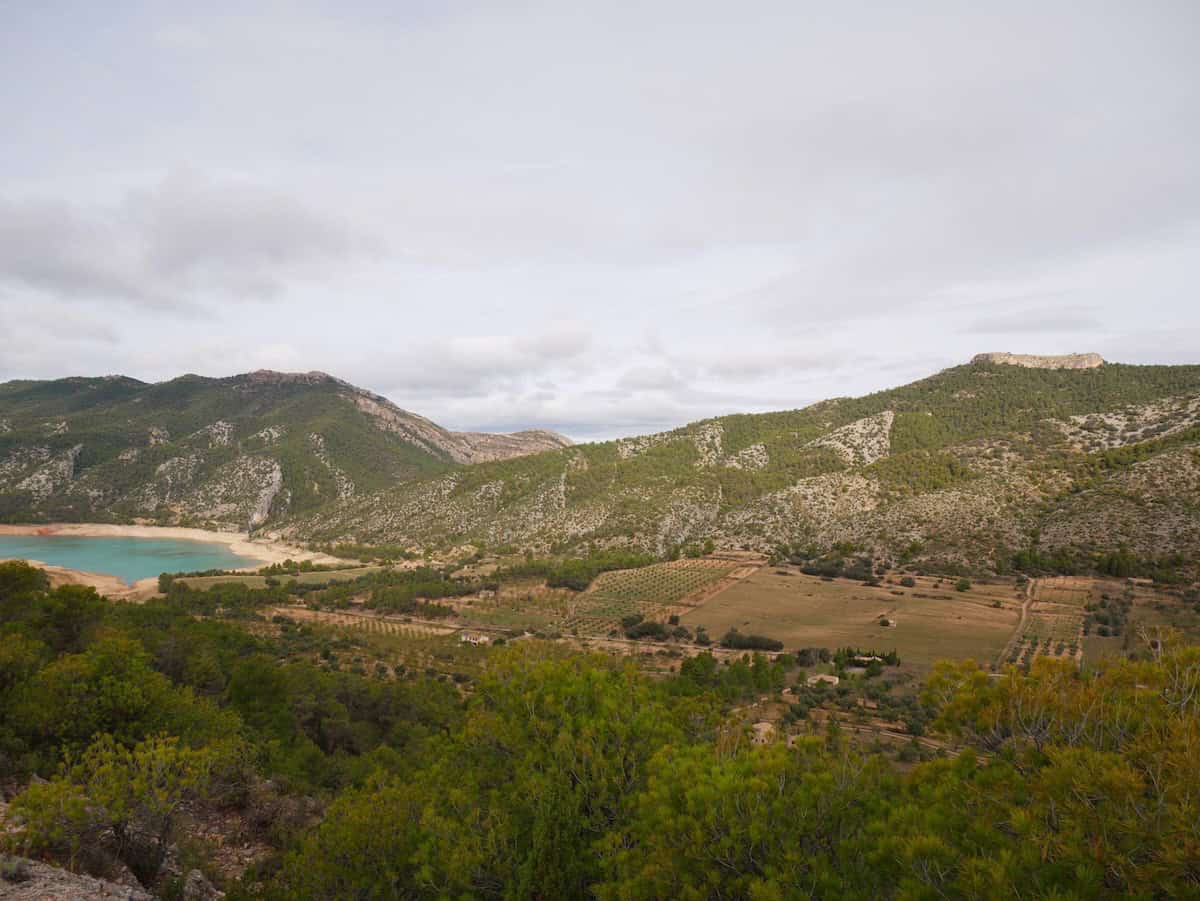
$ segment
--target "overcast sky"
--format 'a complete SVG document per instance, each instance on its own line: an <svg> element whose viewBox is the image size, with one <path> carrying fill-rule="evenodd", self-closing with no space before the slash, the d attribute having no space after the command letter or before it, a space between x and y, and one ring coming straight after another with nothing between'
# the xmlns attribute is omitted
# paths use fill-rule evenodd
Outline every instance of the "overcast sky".
<svg viewBox="0 0 1200 901"><path fill-rule="evenodd" d="M651 431L720 413L782 409L907 382L986 350L1044 353L1094 351L1119 362L1200 362L1200 5L1196 2L877 3L536 2L116 3L0 2L0 380L118 372L153 381L191 372L217 376L259 368L330 371L455 429L555 428L577 439Z"/></svg>

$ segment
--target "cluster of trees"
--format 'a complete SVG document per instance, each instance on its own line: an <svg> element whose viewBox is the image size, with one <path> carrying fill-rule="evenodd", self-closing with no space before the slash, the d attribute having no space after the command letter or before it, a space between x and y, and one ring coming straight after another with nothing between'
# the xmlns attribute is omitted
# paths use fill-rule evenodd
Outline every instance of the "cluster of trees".
<svg viewBox="0 0 1200 901"><path fill-rule="evenodd" d="M523 563L510 567L497 574L498 578L517 577L544 577L549 586L584 591L600 573L613 570L639 568L659 562L655 556L643 552L618 549L593 551L584 557L536 560L528 559Z"/></svg>
<svg viewBox="0 0 1200 901"><path fill-rule="evenodd" d="M405 546L396 544L385 544L375 545L345 542L326 547L326 551L332 555L345 559L386 562L415 559L416 555Z"/></svg>
<svg viewBox="0 0 1200 901"><path fill-rule="evenodd" d="M266 576L295 575L302 573L335 571L341 569L349 568L350 564L319 564L307 559L298 562L289 558L281 562L270 564L259 569L258 574Z"/></svg>
<svg viewBox="0 0 1200 901"><path fill-rule="evenodd" d="M895 649L885 652L873 650L864 650L860 648L847 646L836 649L832 656L832 660L835 666L840 669L853 663L856 659L867 660L874 658L879 658L883 665L892 666L899 666L900 659Z"/></svg>
<svg viewBox="0 0 1200 901"><path fill-rule="evenodd" d="M899 453L895 453L876 462L865 468L865 472L877 478L882 486L895 492L907 494L940 490L974 478L976 474L959 459L947 452L922 449L915 449Z"/></svg>
<svg viewBox="0 0 1200 901"><path fill-rule="evenodd" d="M1146 578L1165 585L1177 585L1191 582L1196 571L1195 562L1178 553L1157 558L1139 556L1124 545L1113 551L1094 553L1083 549L1061 546L1050 549L1039 548L1035 541L1031 545L1014 553L1010 559L1014 570L1031 575L1070 575L1093 573L1119 578Z"/></svg>
<svg viewBox="0 0 1200 901"><path fill-rule="evenodd" d="M731 628L725 633L720 642L722 647L737 650L776 651L782 651L784 646L781 641L757 634L744 634L735 628Z"/></svg>
<svg viewBox="0 0 1200 901"><path fill-rule="evenodd" d="M1132 607L1132 591L1127 591L1126 596L1121 598L1111 598L1104 594L1099 601L1085 605L1086 614L1083 623L1083 634L1087 635L1094 629L1100 637L1120 636L1127 623L1129 613Z"/></svg>
<svg viewBox="0 0 1200 901"><path fill-rule="evenodd" d="M453 608L431 602L436 599L467 596L480 590L481 585L470 581L450 578L446 573L424 567L415 570L390 571L379 575L370 591L366 605L374 608L399 613L410 613L431 616L445 616L453 613Z"/></svg>
<svg viewBox="0 0 1200 901"><path fill-rule="evenodd" d="M673 678L651 679L628 662L531 641L495 651L467 701L437 678L374 679L281 660L279 646L227 624L197 619L172 601L110 606L86 588L49 589L42 574L21 564L0 564L0 762L5 773L33 781L9 805L21 828L4 840L16 850L99 871L116 859L165 896L161 864L166 848L184 837L193 812L208 806L260 817L276 856L230 889L231 898L310 899L423 897L684 898L1186 897L1200 893L1200 841L1195 774L1200 768L1200 652L1162 635L1140 659L1112 660L1090 669L1039 658L1026 673L1013 668L998 678L972 662L938 664L917 701L888 702L962 743L966 751L898 768L890 755L852 745L837 727L804 727L796 743L755 745L732 707L750 696L781 690L796 659L747 656L723 665L707 654L684 660ZM889 688L870 684L882 700Z"/></svg>

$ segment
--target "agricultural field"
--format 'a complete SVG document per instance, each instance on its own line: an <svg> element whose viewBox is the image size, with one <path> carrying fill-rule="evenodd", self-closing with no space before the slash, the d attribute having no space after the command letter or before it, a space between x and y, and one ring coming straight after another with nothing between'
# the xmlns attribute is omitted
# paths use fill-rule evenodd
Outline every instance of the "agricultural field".
<svg viewBox="0 0 1200 901"><path fill-rule="evenodd" d="M1105 583L1088 578L1066 577L1052 577L1037 580L1037 599L1040 603L1082 608L1087 604L1097 600L1104 589Z"/></svg>
<svg viewBox="0 0 1200 901"><path fill-rule="evenodd" d="M643 601L666 605L685 602L687 597L702 588L718 581L738 568L738 564L723 560L687 559L640 568L602 573L589 589L587 593L615 600Z"/></svg>
<svg viewBox="0 0 1200 901"><path fill-rule="evenodd" d="M1036 657L1048 657L1087 662L1113 655L1125 655L1141 645L1140 631L1166 627L1176 630L1189 640L1200 639L1200 602L1187 600L1183 591L1160 588L1148 583L1088 577L1056 577L1036 580L1028 619L1022 633L1014 643L1005 662L1027 665ZM1116 620L1112 619L1114 610L1124 610Z"/></svg>
<svg viewBox="0 0 1200 901"><path fill-rule="evenodd" d="M1029 584L1030 598L1028 614L1019 634L1015 635L1001 664L1017 664L1027 667L1035 658L1044 657L1080 662L1084 653L1084 621L1087 607L1099 598L1100 591L1095 580L1088 578L1064 577L1049 577L1035 580Z"/></svg>
<svg viewBox="0 0 1200 901"><path fill-rule="evenodd" d="M372 615L346 612L312 610L305 607L289 606L268 608L267 615L280 615L301 622L352 629L356 631L413 638L424 638L450 634L456 631L454 627L415 623Z"/></svg>
<svg viewBox="0 0 1200 901"><path fill-rule="evenodd" d="M305 585L345 581L350 581L361 576L383 571L393 567L381 566L365 566L339 570L316 572L302 572L295 575L280 575L272 578L285 585L292 580ZM187 587L198 590L205 590L215 585L240 583L254 589L267 588L267 577L251 573L237 573L228 575L193 577L182 577L176 580Z"/></svg>
<svg viewBox="0 0 1200 901"><path fill-rule="evenodd" d="M687 559L635 569L614 571L601 574L587 591L575 597L570 610L562 623L562 631L582 635L606 635L619 629L621 619L638 613L648 619L664 619L673 612L684 612L693 604L701 601L708 590L716 588L720 582L738 571L747 568L736 562L710 559Z"/></svg>
<svg viewBox="0 0 1200 901"><path fill-rule="evenodd" d="M552 589L532 582L527 585L507 585L491 597L468 596L451 602L460 616L476 626L544 633L558 631L570 612L576 593L563 589Z"/></svg>
<svg viewBox="0 0 1200 901"><path fill-rule="evenodd" d="M866 649L896 650L904 664L922 669L943 658L974 658L990 664L1001 653L1018 622L1021 603L1020 592L1009 582L975 586L964 592L955 591L953 581L915 576L913 587L901 587L898 576L889 576L879 588L844 579L829 580L807 575L792 567L768 567L737 583L682 616L681 623L691 629L703 625L715 640L731 627L783 641L785 648L854 646ZM894 625L880 625L882 617Z"/></svg>
<svg viewBox="0 0 1200 901"><path fill-rule="evenodd" d="M1200 599L1181 591L1170 591L1143 583L1132 584L1113 579L1097 584L1097 593L1101 592L1110 598L1125 597L1132 601L1127 621L1118 634L1102 635L1094 627L1083 640L1084 662L1096 661L1106 656L1125 655L1142 645L1141 631L1145 631L1152 635L1163 629L1174 630L1187 642L1200 643Z"/></svg>
<svg viewBox="0 0 1200 901"><path fill-rule="evenodd" d="M353 640L373 663L383 663L392 668L402 666L412 669L434 670L444 673L480 673L488 651L461 643L456 628L346 612L315 611L295 606L278 606L263 611L270 617L281 617Z"/></svg>
<svg viewBox="0 0 1200 901"><path fill-rule="evenodd" d="M1035 603L1021 634L1012 647L1005 663L1028 666L1037 656L1076 661L1081 660L1084 652L1083 621L1082 613L1063 614L1047 612Z"/></svg>

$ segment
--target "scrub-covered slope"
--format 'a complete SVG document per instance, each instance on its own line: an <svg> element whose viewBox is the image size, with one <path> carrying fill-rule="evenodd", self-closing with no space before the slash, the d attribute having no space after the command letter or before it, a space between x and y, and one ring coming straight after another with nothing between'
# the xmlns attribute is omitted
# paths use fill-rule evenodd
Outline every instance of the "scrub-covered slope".
<svg viewBox="0 0 1200 901"><path fill-rule="evenodd" d="M769 550L781 545L826 548L845 541L886 553L909 553L1002 566L1016 551L1092 554L1121 549L1150 559L1200 551L1200 366L1056 365L1045 357L996 361L986 357L902 387L859 398L832 399L798 411L720 417L659 434L588 445L433 474L370 494L361 494L288 522L293 536L321 542L351 541L435 547L468 542L544 549L632 543L660 552L682 543L712 538L719 544Z"/></svg>
<svg viewBox="0 0 1200 901"><path fill-rule="evenodd" d="M124 377L72 378L46 382L18 381L0 384L0 521L147 519L169 523L209 523L253 528L282 517L311 511L336 500L348 500L410 478L443 473L459 465L566 446L569 441L548 431L498 435L450 432L371 393L322 373L291 374L263 371L219 379L185 376L156 385Z"/></svg>

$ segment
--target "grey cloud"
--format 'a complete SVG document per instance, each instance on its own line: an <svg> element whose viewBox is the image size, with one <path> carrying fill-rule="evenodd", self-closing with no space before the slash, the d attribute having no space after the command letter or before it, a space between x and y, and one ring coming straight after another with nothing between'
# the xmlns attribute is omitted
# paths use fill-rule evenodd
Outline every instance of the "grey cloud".
<svg viewBox="0 0 1200 901"><path fill-rule="evenodd" d="M963 329L965 333L986 335L997 334L1023 334L1085 333L1094 331L1101 327L1100 319L1083 308L1069 308L1060 310L1026 310L978 318Z"/></svg>
<svg viewBox="0 0 1200 901"><path fill-rule="evenodd" d="M684 384L684 380L671 368L663 366L636 366L623 373L617 381L617 388L628 391L651 390L668 390L676 388Z"/></svg>
<svg viewBox="0 0 1200 901"><path fill-rule="evenodd" d="M526 384L546 383L546 372L580 359L591 346L591 335L576 323L558 323L542 330L520 335L492 335L443 337L404 352L382 355L372 362L364 374L372 383L389 386L393 395L406 398L423 395L427 397L465 396L476 397L483 393L500 390L518 390Z"/></svg>
<svg viewBox="0 0 1200 901"><path fill-rule="evenodd" d="M90 204L40 199L0 200L0 284L31 289L51 298L101 299L165 308L196 304L205 291L240 299L267 299L281 294L289 277L319 275L323 266L367 253L376 246L355 231L286 194L259 186L214 180L193 172L174 172L151 187L131 190L115 204Z"/></svg>

